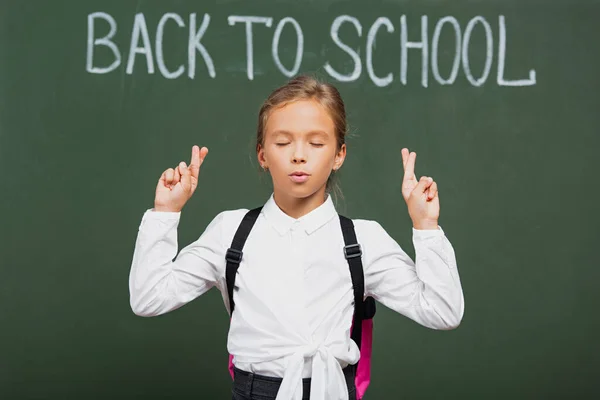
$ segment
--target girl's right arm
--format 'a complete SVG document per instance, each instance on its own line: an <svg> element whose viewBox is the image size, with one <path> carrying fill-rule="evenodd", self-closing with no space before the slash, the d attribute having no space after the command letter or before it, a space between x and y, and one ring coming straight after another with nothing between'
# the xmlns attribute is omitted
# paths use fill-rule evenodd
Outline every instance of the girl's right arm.
<svg viewBox="0 0 600 400"><path fill-rule="evenodd" d="M156 190L154 209L146 211L139 227L129 279L130 305L135 314L142 316L156 316L178 308L209 290L213 286L220 285L219 279L224 268L224 254L221 237L221 224L223 213L219 214L209 225L199 239L183 249L177 257L177 230L182 208L197 188L199 169L208 150L194 145L192 152L192 158L189 168L182 161L177 168L165 170L159 180Z"/></svg>
<svg viewBox="0 0 600 400"><path fill-rule="evenodd" d="M160 315L178 308L198 297L214 286L221 288L220 277L224 276L225 256L221 236L223 213L217 215L198 239L182 249L178 256L177 229L180 218L180 212L160 212L148 210L144 215L139 228L129 279L130 299L131 308L136 315L148 317Z"/></svg>

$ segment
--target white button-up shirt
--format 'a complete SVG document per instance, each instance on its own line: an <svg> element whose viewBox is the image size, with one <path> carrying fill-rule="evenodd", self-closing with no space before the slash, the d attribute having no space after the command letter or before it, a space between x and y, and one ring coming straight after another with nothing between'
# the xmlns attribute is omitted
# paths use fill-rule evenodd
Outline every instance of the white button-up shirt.
<svg viewBox="0 0 600 400"><path fill-rule="evenodd" d="M291 218L279 208L271 196L264 206L246 242L234 289L235 310L232 316L227 346L237 368L258 374L284 378L276 399L302 399L302 377L312 377L311 400L345 400L349 396L341 368L359 361L359 350L350 335L353 313L353 290L348 263L343 254L344 241L337 212L330 197L318 208L298 219ZM135 314L142 316L156 316L178 308L201 295L214 286L221 291L225 305L229 309L225 271L226 267L225 254L247 209L240 209L219 213L198 239L181 250L178 255L177 229L181 213L146 210L140 225L130 272L130 305ZM442 230L413 230L416 264L376 221L353 220L358 242L362 246L366 296L371 296L384 305L424 326L435 329L451 329L458 326L463 316L464 300L453 248Z"/></svg>

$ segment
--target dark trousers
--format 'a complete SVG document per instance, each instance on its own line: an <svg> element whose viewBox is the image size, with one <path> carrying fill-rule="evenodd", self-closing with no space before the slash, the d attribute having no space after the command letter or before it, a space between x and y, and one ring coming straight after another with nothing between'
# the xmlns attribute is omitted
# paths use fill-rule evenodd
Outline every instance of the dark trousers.
<svg viewBox="0 0 600 400"><path fill-rule="evenodd" d="M232 400L274 400L281 384L282 378L270 377L255 374L240 370L234 367L234 380L232 392ZM355 375L353 366L349 366L343 370L348 388L349 396L349 400L356 400L356 389L354 379ZM310 392L311 378L303 378L303 400L310 400Z"/></svg>

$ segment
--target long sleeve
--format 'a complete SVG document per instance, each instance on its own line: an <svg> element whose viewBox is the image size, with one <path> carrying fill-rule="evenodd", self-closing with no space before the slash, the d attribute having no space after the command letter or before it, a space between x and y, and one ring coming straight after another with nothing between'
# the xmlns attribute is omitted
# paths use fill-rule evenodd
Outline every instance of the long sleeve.
<svg viewBox="0 0 600 400"><path fill-rule="evenodd" d="M141 316L156 316L177 309L208 291L211 287L221 285L219 277L224 269L224 251L221 238L221 223L223 213L217 215L198 239L182 249L178 256L177 229L181 213L146 210L138 230L129 278L130 304L134 314Z"/></svg>
<svg viewBox="0 0 600 400"><path fill-rule="evenodd" d="M464 299L453 248L442 229L434 230L417 230L413 228L413 243L415 247L415 263L377 222L371 221L360 239L365 241L364 251L365 257L365 285L367 294L391 309L429 328L447 330L456 328L461 322L464 311Z"/></svg>

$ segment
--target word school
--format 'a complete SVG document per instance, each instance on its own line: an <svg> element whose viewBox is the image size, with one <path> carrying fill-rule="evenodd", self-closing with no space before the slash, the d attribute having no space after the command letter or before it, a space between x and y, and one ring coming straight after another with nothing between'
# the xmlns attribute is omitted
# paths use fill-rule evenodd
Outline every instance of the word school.
<svg viewBox="0 0 600 400"><path fill-rule="evenodd" d="M333 78L340 82L354 82L364 73L363 66L373 84L379 87L385 87L392 84L397 77L402 85L407 85L408 56L421 58L421 85L426 88L430 85L430 71L436 84L451 85L456 82L460 69L471 86L479 87L492 80L492 65L496 63L495 83L499 86L523 87L536 85L536 70L530 69L526 78L510 79L504 76L507 49L505 17L501 14L493 24L481 16L474 16L463 28L454 16L445 16L432 23L426 14L411 23L420 23L420 37L408 39L408 23L406 15L401 16L396 26L389 17L380 17L369 27L364 44L364 61L360 55L361 51L348 46L340 39L339 31L343 24L348 24L354 28L358 37L363 38L363 26L357 18L347 15L340 15L333 20L330 27L330 40L345 53L353 66L351 72L337 70L327 61L322 68ZM151 41L144 13L139 13L134 16L125 69L126 74L133 74L136 63L145 57L145 68L147 73L154 74L156 65L161 75L168 79L176 79L186 74L189 79L196 78L196 61L198 54L202 58L209 76L215 79L217 71L209 49L202 43L211 22L210 14L205 14L200 18L192 12L185 22L180 14L170 13L163 14L156 27L155 41ZM240 40L245 35L246 47L246 72L249 80L254 80L254 46L253 33L255 29L274 28L271 44L271 51L273 62L284 76L291 77L300 72L304 51L304 39L302 27L293 17L287 17L275 22L272 17L232 15L226 19L231 30L240 25ZM117 23L109 13L95 11L87 16L87 38L86 71L93 74L107 74L122 66L121 52L114 38L117 31ZM399 35L400 61L399 77L390 72L385 75L377 74L373 62L376 36L387 34L394 34L397 30ZM177 64L177 60L165 60L162 49L166 23L176 24L180 29L188 29L187 64ZM486 45L485 62L482 71L472 71L469 58L469 45L473 35L483 35ZM295 59L292 66L285 66L280 59L280 38L284 29L290 29L296 36ZM93 57L97 47L107 47L115 58L109 65L98 65ZM454 57L450 71L441 71L438 62L438 53L453 51ZM454 49L440 49L439 43L442 34L454 36ZM430 26L433 26L433 35L429 36Z"/></svg>

